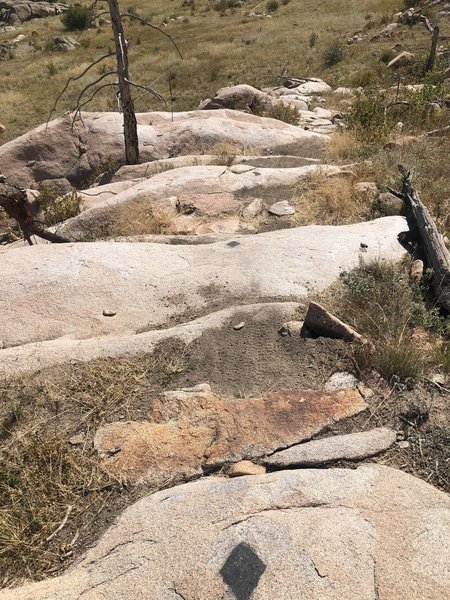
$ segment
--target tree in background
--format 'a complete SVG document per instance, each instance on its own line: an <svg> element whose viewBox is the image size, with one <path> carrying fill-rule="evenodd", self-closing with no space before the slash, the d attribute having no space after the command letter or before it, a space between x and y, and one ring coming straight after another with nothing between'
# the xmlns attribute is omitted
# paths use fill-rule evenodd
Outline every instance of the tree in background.
<svg viewBox="0 0 450 600"><path fill-rule="evenodd" d="M180 51L170 35L141 17L128 12L121 14L118 0L107 0L108 11L96 12L97 1L88 10L98 18L106 14L110 15L115 48L114 52L109 52L91 63L82 73L75 77L70 77L55 102L50 112L49 120L56 108L58 102L68 88L71 82L81 79L95 66L115 55L116 65L114 69L106 71L96 80L85 86L79 93L74 111L73 122L80 116L83 108L102 90L109 87L115 88L120 112L123 114L125 151L125 164L137 164L139 160L139 145L137 129L137 122L131 88L136 87L146 91L159 100L163 100L162 96L150 86L136 83L129 78L128 43L125 37L122 18L126 17L138 21L142 24L156 30L169 39L182 59ZM116 81L110 81L110 77L116 77ZM91 92L90 97L86 98L87 92Z"/></svg>

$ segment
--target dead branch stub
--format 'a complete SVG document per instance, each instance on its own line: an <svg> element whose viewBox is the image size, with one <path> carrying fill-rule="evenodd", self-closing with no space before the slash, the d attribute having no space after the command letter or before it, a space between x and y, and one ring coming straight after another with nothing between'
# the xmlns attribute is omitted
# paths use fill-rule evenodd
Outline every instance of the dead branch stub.
<svg viewBox="0 0 450 600"><path fill-rule="evenodd" d="M72 241L55 233L48 231L32 214L29 207L25 190L11 184L4 177L0 176L0 205L9 217L16 220L27 242L32 245L31 235L35 235L53 243L66 243Z"/></svg>

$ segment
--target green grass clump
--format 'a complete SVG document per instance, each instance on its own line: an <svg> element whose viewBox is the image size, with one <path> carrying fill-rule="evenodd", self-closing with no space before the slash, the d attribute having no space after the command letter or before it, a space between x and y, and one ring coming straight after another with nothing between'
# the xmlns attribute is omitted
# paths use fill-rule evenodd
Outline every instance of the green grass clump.
<svg viewBox="0 0 450 600"><path fill-rule="evenodd" d="M372 262L354 271L343 273L341 277L344 288L340 306L344 318L350 321L356 329L370 340L371 348L359 349L356 353L356 359L361 370L373 368L389 381L398 378L402 380L417 380L425 373L427 362L432 360L422 346L414 341L414 332L419 329L429 333L430 340L434 336L446 336L448 332L448 321L438 313L438 309L430 304L427 295L426 279L423 283L411 283L409 276L409 265L398 265L381 262Z"/></svg>
<svg viewBox="0 0 450 600"><path fill-rule="evenodd" d="M40 185L38 189L39 193L39 203L43 216L45 226L51 226L64 221L79 214L80 210L80 199L77 193L74 191L63 196L48 186L44 185Z"/></svg>
<svg viewBox="0 0 450 600"><path fill-rule="evenodd" d="M323 55L323 62L325 67L331 67L337 64L343 60L344 54L344 50L343 46L340 42L336 41L331 44L331 45L327 47Z"/></svg>

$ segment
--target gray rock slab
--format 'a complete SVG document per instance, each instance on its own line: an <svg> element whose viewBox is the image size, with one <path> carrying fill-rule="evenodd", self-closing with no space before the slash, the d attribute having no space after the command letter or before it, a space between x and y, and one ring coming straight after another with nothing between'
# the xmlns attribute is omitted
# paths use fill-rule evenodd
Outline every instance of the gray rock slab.
<svg viewBox="0 0 450 600"><path fill-rule="evenodd" d="M403 217L387 217L370 222L343 226L312 226L288 229L252 236L234 235L226 241L205 245L172 246L163 244L106 242L31 246L0 251L2 270L0 282L0 344L3 348L64 337L71 340L134 334L189 320L189 313L206 314L221 301L224 307L277 300L290 301L324 289L334 282L342 270L349 270L359 265L361 242L368 246L364 259L400 260L405 252L397 240L397 235L406 228ZM113 320L101 314L105 306L117 313Z"/></svg>
<svg viewBox="0 0 450 600"><path fill-rule="evenodd" d="M304 467L321 465L342 460L359 460L379 454L389 448L396 440L396 432L389 428L378 428L370 431L329 437L297 445L275 453L264 459L264 465L280 468L295 466Z"/></svg>
<svg viewBox="0 0 450 600"><path fill-rule="evenodd" d="M273 319L274 325L284 318L294 318L304 308L301 304L293 302L280 303L263 303L251 305L237 306L211 313L203 317L175 326L137 334L99 337L80 340L74 340L63 338L8 348L0 350L0 372L2 376L10 377L23 373L32 373L56 365L63 364L70 361L85 362L98 358L126 356L130 357L152 352L156 346L166 340L176 338L187 344L197 339L206 332L219 329L232 322L237 314L239 318L245 316L255 322Z"/></svg>
<svg viewBox="0 0 450 600"><path fill-rule="evenodd" d="M0 600L124 600L181 600L243 600L292 600L298 598L313 600L447 600L450 587L450 498L426 483L400 471L375 464L354 469L308 469L229 479L206 478L145 497L126 509L119 519L87 553L62 576L0 592Z"/></svg>

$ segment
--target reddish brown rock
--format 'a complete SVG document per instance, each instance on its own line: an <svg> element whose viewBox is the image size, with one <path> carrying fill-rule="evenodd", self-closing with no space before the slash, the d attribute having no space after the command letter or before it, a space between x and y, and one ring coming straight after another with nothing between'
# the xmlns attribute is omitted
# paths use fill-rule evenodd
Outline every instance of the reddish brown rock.
<svg viewBox="0 0 450 600"><path fill-rule="evenodd" d="M317 335L322 336L350 341L364 341L364 338L351 327L330 313L318 303L310 302L304 322L304 328L309 332Z"/></svg>
<svg viewBox="0 0 450 600"><path fill-rule="evenodd" d="M108 468L117 474L133 480L144 479L156 484L188 478L231 462L253 459L310 438L327 426L341 419L357 414L367 408L359 392L355 390L340 390L328 392L290 390L271 393L261 397L235 400L225 399L211 393L209 386L202 385L191 389L165 393L160 397L149 402L148 420L137 422L117 422L102 427L96 434L95 447L105 458Z"/></svg>

